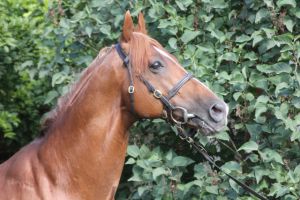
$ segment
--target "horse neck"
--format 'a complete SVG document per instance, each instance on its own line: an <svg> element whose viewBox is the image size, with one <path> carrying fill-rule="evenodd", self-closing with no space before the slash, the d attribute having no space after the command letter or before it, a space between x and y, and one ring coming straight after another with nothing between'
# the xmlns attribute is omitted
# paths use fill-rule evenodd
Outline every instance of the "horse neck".
<svg viewBox="0 0 300 200"><path fill-rule="evenodd" d="M84 187L97 188L100 193L106 194L98 188L109 188L109 186L117 186L124 163L127 146L128 137L127 130L132 123L128 114L122 107L122 100L121 89L123 86L120 80L124 79L123 71L121 67L122 63L112 55L109 54L93 74L84 90L65 111L65 112L58 116L49 133L45 136L45 140L39 153L43 163L45 164L45 171L49 171L48 173L54 184L64 184L69 186L76 185L76 188Z"/></svg>

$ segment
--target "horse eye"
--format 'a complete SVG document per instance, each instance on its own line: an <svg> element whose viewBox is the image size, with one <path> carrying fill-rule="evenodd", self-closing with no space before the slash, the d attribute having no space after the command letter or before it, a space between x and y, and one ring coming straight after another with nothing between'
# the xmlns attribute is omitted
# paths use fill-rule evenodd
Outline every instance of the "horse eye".
<svg viewBox="0 0 300 200"><path fill-rule="evenodd" d="M164 66L160 63L162 62L156 61L150 65L150 68L156 70Z"/></svg>

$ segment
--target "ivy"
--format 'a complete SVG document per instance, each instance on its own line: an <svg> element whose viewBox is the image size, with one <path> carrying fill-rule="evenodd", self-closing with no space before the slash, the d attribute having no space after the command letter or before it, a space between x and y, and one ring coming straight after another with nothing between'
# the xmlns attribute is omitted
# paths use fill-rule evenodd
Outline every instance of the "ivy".
<svg viewBox="0 0 300 200"><path fill-rule="evenodd" d="M68 90L69 83L76 80L78 72L87 66L102 48L116 42L120 35L124 12L129 9L135 18L141 10L145 15L149 34L160 42L166 49L177 57L180 63L227 102L230 108L228 127L219 135L207 137L197 133L197 140L207 148L221 167L259 192L278 199L300 199L300 148L300 70L300 3L295 0L248 0L244 1L230 0L204 0L132 1L110 0L101 1L63 0L48 1L18 0L5 0L0 2L0 131L0 159L4 160L21 146L28 142L39 133L39 122L42 115L55 105L57 98ZM174 133L176 131L162 120L145 120L132 127L126 162L116 199L251 199L252 197L227 178L213 169L186 144L180 141Z"/></svg>

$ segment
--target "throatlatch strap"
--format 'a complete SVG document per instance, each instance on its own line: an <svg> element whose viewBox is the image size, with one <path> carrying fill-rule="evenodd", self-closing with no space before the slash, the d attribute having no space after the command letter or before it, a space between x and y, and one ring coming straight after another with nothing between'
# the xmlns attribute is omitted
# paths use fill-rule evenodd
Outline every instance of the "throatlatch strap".
<svg viewBox="0 0 300 200"><path fill-rule="evenodd" d="M116 49L126 68L127 68L129 79L129 83L128 92L130 96L130 109L131 113L135 114L134 105L134 89L135 91L134 85L132 71L131 66L129 61L129 57L124 53L120 44L121 43L117 43L115 46Z"/></svg>

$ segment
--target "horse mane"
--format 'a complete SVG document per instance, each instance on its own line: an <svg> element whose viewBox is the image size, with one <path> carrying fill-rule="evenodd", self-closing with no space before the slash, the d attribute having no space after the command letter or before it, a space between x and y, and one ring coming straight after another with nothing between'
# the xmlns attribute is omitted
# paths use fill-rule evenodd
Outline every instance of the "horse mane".
<svg viewBox="0 0 300 200"><path fill-rule="evenodd" d="M64 112L69 106L71 106L74 101L82 92L86 87L93 73L97 68L99 65L103 60L105 56L112 48L110 47L103 47L105 48L101 49L96 58L90 65L81 72L79 80L74 83L70 86L69 92L62 96L58 99L56 107L49 112L44 115L46 116L42 119L41 124L41 131L42 135L49 129L60 113Z"/></svg>
<svg viewBox="0 0 300 200"><path fill-rule="evenodd" d="M58 99L56 107L52 110L46 114L41 123L41 134L43 135L47 132L59 115L65 111L84 90L89 82L91 76L95 70L101 63L105 57L113 48L111 47L106 47L101 50L96 58L87 68L82 71L79 80L73 84L70 88L69 92L62 96ZM160 44L155 40L146 35L139 32L133 32L132 37L129 42L129 54L130 62L134 72L137 76L143 72L148 69L149 63L149 59L151 51L151 46L155 46L161 48L162 48Z"/></svg>

